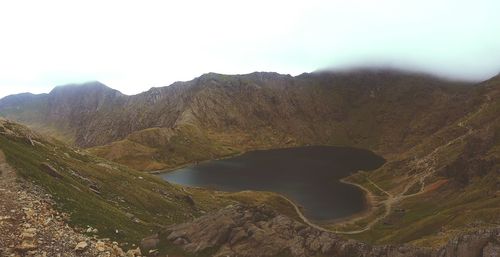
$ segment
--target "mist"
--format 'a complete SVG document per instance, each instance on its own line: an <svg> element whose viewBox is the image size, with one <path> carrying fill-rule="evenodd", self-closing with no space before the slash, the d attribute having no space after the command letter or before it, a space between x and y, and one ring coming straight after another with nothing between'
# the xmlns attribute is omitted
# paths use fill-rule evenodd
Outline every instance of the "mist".
<svg viewBox="0 0 500 257"><path fill-rule="evenodd" d="M249 3L234 1L186 1L178 2L150 1L143 3L132 1L81 1L73 2L50 0L33 2L5 1L0 4L0 27L2 34L0 45L0 96L27 91L35 93L47 92L56 85L98 80L127 94L135 94L156 86L166 86L175 81L188 80L208 72L239 74L257 71L272 71L292 75L324 69L346 69L354 67L388 67L425 72L453 79L480 81L495 75L500 71L500 21L500 2L487 0L469 1L442 0L404 1L387 0L375 1L253 1Z"/></svg>

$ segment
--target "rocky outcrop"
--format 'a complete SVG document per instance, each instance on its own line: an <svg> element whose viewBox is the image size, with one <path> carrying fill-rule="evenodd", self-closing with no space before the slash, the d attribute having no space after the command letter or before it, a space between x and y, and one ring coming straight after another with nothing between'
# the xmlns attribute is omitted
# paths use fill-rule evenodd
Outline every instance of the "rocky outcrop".
<svg viewBox="0 0 500 257"><path fill-rule="evenodd" d="M464 234L460 236L449 241L445 247L439 251L439 257L495 257L500 256L500 228L495 229L480 230L470 233Z"/></svg>
<svg viewBox="0 0 500 257"><path fill-rule="evenodd" d="M54 209L55 202L49 194L41 188L17 176L14 171L5 161L5 156L0 149L0 256L18 257L23 256L39 256L43 257L52 256L85 256L92 257L99 256L103 257L118 256L141 256L140 250L131 250L126 254L120 247L118 243L105 239L100 240L71 228L68 223L69 215L58 211Z"/></svg>
<svg viewBox="0 0 500 257"><path fill-rule="evenodd" d="M496 256L491 254L499 247L500 229L492 230L484 230L452 240L447 246L439 250L420 248L409 245L389 246L372 246L352 240L347 240L335 234L318 230L279 214L265 206L245 206L239 205L228 207L216 213L207 215L192 222L174 226L163 231L155 237L146 239L149 244L156 240L157 245L148 244L148 251L162 244L168 244L180 246L188 252L197 253L209 250L218 249L213 256L294 256L298 257L319 256L352 257L360 256L415 257L433 256L438 257L463 257Z"/></svg>
<svg viewBox="0 0 500 257"><path fill-rule="evenodd" d="M167 87L155 88L135 96L127 96L98 82L58 87L48 94L10 96L0 100L0 115L16 121L57 130L56 136L62 134L71 137L78 146L87 147L103 145L125 138L132 133L150 128L173 128L188 124L205 130L209 129L215 132L227 132L255 134L278 138L275 143L297 142L304 144L321 142L323 144L335 139L352 144L364 141L387 137L386 142L397 147L406 136L416 130L425 135L437 130L445 124L464 114L465 107L471 103L466 96L468 83L456 83L422 74L384 70L363 70L354 72L320 73L303 74L295 77L274 73L259 72L242 75L205 74L191 81L175 83ZM408 131L395 131L394 126L412 124ZM441 109L447 112L428 113L433 109ZM422 125L420 120L433 120ZM364 130L365 126L378 129ZM260 144L255 138L251 143Z"/></svg>
<svg viewBox="0 0 500 257"><path fill-rule="evenodd" d="M276 212L264 206L251 207L238 205L229 207L216 213L205 216L190 223L183 224L172 227L162 232L158 235L162 243L177 245L189 252L202 252L208 249L218 249L214 256L276 256L280 255L285 256L336 256L340 257L363 256L430 256L431 252L425 249L419 249L409 246L390 247L392 246L374 247L352 240L346 240L333 233L323 232L300 223Z"/></svg>

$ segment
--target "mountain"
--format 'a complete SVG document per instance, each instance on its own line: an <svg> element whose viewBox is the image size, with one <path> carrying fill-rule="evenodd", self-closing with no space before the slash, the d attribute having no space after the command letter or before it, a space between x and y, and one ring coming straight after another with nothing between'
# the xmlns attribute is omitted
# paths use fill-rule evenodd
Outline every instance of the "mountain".
<svg viewBox="0 0 500 257"><path fill-rule="evenodd" d="M347 182L363 187L371 200L371 211L364 216L338 223L322 224L325 229L338 232L347 237L374 244L401 244L410 242L416 246L439 248L461 233L500 226L500 124L500 76L480 83L453 81L418 73L379 69L303 74L295 77L273 73L255 73L240 75L205 74L191 81L175 83L168 87L156 88L134 96L126 96L99 83L58 87L48 94L10 96L0 100L0 114L76 146L87 148L87 152L135 169L151 171L174 168L194 162L238 154L249 150L310 145L339 145L370 149L383 156L388 162L373 172L359 172L347 178Z"/></svg>
<svg viewBox="0 0 500 257"><path fill-rule="evenodd" d="M319 73L305 74L295 77L273 73L256 73L232 76L210 73L188 82L179 82L167 87L155 88L135 96L125 96L98 83L58 87L47 95L39 95L25 101L13 101L8 97L0 100L0 114L5 117L28 125L81 147L93 147L92 152L98 155L141 170L156 170L175 167L184 164L234 154L252 149L269 148L314 144L344 145L364 147L383 153L401 151L462 116L476 104L474 97L470 97L471 87L469 83L448 81L423 74L385 70L361 70L341 73Z"/></svg>
<svg viewBox="0 0 500 257"><path fill-rule="evenodd" d="M335 233L323 231L303 223L294 213L287 211L291 206L286 202L279 203L277 199L283 199L272 194L252 192L227 193L175 186L157 178L85 153L77 148L69 147L56 140L44 137L21 125L0 119L0 192L2 207L0 211L0 254L5 255L118 256L270 256L347 256L412 256L416 257L439 256L495 256L499 249L498 238L499 229L482 229L463 234L451 240L444 247L426 248L406 244L372 246L365 243L346 239ZM140 247L136 245L141 238Z"/></svg>
<svg viewBox="0 0 500 257"><path fill-rule="evenodd" d="M194 215L198 216L204 211L220 207L227 201L223 199L211 200L203 193L189 193L158 178L87 154L79 149L66 146L59 141L44 137L21 125L2 119L0 123L0 149L8 164L15 170L20 179L24 179L41 187L58 203L58 208L70 216L70 223L81 228L88 226L98 229L101 236L127 241L136 242L149 234L151 230L158 229L166 225L188 220ZM122 233L115 233L116 229Z"/></svg>

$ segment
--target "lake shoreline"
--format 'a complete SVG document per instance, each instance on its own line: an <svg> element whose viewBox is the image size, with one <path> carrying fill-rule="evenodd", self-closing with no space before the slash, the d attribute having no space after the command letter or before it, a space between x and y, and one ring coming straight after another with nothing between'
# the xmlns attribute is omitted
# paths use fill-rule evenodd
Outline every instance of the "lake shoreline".
<svg viewBox="0 0 500 257"><path fill-rule="evenodd" d="M237 190L234 192L247 191L266 191L274 193L278 195L284 199L295 208L295 211L302 221L307 224L318 229L335 232L347 234L350 231L335 231L333 228L343 224L352 224L373 214L373 212L377 210L376 206L378 201L373 192L361 185L347 180L347 179L361 170L356 172L347 174L342 177L335 179L340 183L353 186L357 188L362 196L360 203L363 206L359 212L349 214L343 217L328 219L318 219L314 218L314 214L312 217L306 217L307 210L309 210L306 205L305 208L300 202L290 199L286 193L279 193L271 189L257 190L251 190L247 189ZM182 169L191 166L195 166L204 163L213 161L230 159L252 152L265 151L269 149L259 149L246 152L242 152L232 155L225 156L215 159L201 161L188 163L169 169L156 171L149 173L161 176L161 174L168 174L174 171ZM176 182L175 180L170 182L187 188L192 187L203 188L203 186L182 182ZM343 151L346 151L341 148L348 148L348 150L356 150L367 151L379 158L381 158L385 163L385 159L366 149L347 147L336 147ZM353 152L349 158L373 158L356 156L357 152ZM280 149L296 149L302 147L285 147ZM225 190L220 187L219 191L233 192L231 190ZM254 159L253 162L258 162L260 159ZM340 159L340 163L344 163L344 159ZM330 159L329 162L333 161L336 163L335 159ZM353 160L345 159L346 163ZM334 201L331 206L336 206ZM311 153L317 152L319 150L315 150ZM203 172L210 172L210 170L206 171L200 171ZM279 150L274 148L270 150ZM330 146L321 146L324 147L332 147ZM264 172L266 168L262 168ZM367 165L374 165L372 164L364 164ZM357 166L360 167L367 167L365 166ZM351 156L355 153L354 157ZM323 152L326 150L320 150ZM377 167L372 168L376 169Z"/></svg>

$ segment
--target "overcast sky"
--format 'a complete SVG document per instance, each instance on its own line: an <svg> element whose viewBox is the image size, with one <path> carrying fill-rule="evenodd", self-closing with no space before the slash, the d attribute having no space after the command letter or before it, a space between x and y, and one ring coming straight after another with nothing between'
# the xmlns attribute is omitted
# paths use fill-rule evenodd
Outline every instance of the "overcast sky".
<svg viewBox="0 0 500 257"><path fill-rule="evenodd" d="M356 66L379 65L416 69L459 78L474 79L485 79L500 72L500 1L496 0L406 0L383 0L277 1L267 0L233 1L156 1L94 0L76 1L67 0L55 1L4 1L0 3L0 96L27 91L36 93L47 92L56 85L93 80L98 80L127 94L139 93L153 86L165 86L179 80L188 80L207 72L234 74L258 71L273 71L295 75L328 67L340 68Z"/></svg>

